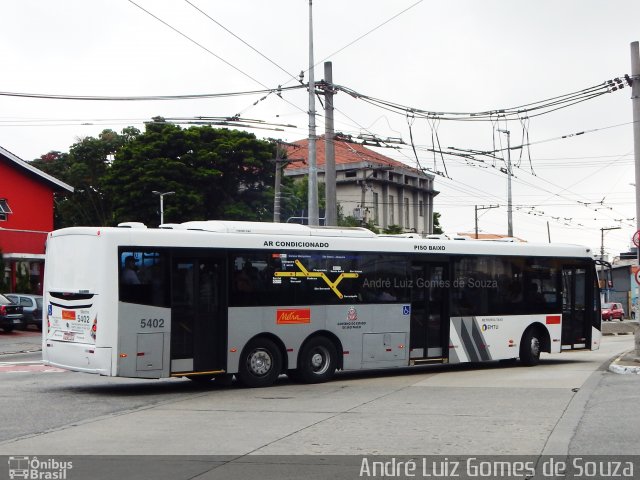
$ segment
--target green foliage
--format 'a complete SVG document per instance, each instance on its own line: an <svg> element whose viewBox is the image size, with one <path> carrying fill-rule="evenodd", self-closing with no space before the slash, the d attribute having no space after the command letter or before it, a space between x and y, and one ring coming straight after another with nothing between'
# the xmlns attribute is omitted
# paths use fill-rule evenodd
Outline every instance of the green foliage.
<svg viewBox="0 0 640 480"><path fill-rule="evenodd" d="M444 232L440 225L439 220L441 216L442 215L438 212L433 212L433 233L436 234L443 234Z"/></svg>
<svg viewBox="0 0 640 480"><path fill-rule="evenodd" d="M160 121L148 125L145 133L137 136L123 146L117 154L105 181L105 190L112 198L116 222L127 221L141 221L151 225L158 224L159 198L151 193L155 190L160 192L175 191L174 195L165 198L164 217L166 223L196 220L218 219L267 221L271 219L272 205L266 200L272 188L274 174L272 164L268 161L274 156L275 146L269 142L257 140L254 135L245 132L207 127L193 127L186 129Z"/></svg>
<svg viewBox="0 0 640 480"><path fill-rule="evenodd" d="M245 132L205 127L180 128L158 117L147 125L144 134L132 127L126 127L120 134L106 129L97 138L88 137L71 146L69 153L49 152L31 163L35 166L76 188L73 193L60 194L56 198L55 228L77 225L113 225L126 221L140 221L150 225L157 225L159 218L159 199L152 191L175 191L174 195L164 197L164 221L175 223L192 220L218 219L268 221L272 219L274 168L269 161L275 155L275 143L257 140L254 135Z"/></svg>
<svg viewBox="0 0 640 480"><path fill-rule="evenodd" d="M281 196L281 221L285 223L288 218L293 217L308 216L308 175L297 181L283 175L282 179ZM325 208L325 184L322 182L318 182L318 203L321 216Z"/></svg>
<svg viewBox="0 0 640 480"><path fill-rule="evenodd" d="M19 262L17 263L16 278L16 292L23 293L31 293L31 284L30 280L29 271L26 263Z"/></svg>
<svg viewBox="0 0 640 480"><path fill-rule="evenodd" d="M402 227L398 225L390 225L382 231L385 234L393 234L391 235L404 233L404 231Z"/></svg>

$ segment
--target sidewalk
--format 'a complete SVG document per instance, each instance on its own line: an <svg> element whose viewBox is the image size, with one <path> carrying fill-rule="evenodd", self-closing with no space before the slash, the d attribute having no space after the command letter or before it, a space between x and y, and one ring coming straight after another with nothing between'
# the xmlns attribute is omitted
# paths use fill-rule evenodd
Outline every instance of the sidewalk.
<svg viewBox="0 0 640 480"><path fill-rule="evenodd" d="M609 371L620 374L635 374L640 375L640 355L637 354L635 349L627 352L623 354L616 359L611 363L609 367Z"/></svg>

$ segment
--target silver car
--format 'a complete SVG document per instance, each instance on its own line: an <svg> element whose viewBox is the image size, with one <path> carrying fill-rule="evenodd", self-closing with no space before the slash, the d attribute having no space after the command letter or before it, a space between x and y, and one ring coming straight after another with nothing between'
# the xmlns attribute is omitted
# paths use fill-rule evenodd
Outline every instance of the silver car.
<svg viewBox="0 0 640 480"><path fill-rule="evenodd" d="M43 306L43 297L39 295L12 293L8 293L3 295L15 303L23 307L23 313L24 317L23 324L24 328L28 329L30 325L34 325L38 330L42 330Z"/></svg>

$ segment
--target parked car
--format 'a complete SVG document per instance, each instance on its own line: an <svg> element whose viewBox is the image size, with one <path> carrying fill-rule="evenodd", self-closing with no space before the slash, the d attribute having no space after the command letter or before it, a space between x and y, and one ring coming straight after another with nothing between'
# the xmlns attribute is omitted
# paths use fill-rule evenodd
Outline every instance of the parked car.
<svg viewBox="0 0 640 480"><path fill-rule="evenodd" d="M17 327L22 327L24 318L23 313L23 307L13 302L5 296L0 294L0 326L6 333L10 332Z"/></svg>
<svg viewBox="0 0 640 480"><path fill-rule="evenodd" d="M625 314L623 307L621 303L603 303L601 308L602 320L606 321L609 320L619 319L621 322L624 318Z"/></svg>
<svg viewBox="0 0 640 480"><path fill-rule="evenodd" d="M24 327L28 329L29 325L34 325L38 330L42 330L43 304L43 297L39 295L8 293L3 295L23 307L24 323Z"/></svg>

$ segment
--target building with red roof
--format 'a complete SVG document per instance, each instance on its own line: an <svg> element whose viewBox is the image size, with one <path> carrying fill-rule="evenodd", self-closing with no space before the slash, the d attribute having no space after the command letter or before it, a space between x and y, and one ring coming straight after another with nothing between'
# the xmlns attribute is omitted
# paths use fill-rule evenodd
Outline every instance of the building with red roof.
<svg viewBox="0 0 640 480"><path fill-rule="evenodd" d="M30 275L31 291L41 293L41 288L44 262L45 244L48 233L53 230L54 208L54 193L59 192L73 192L73 187L39 170L0 146L0 250L5 261L5 272L0 272L9 282L11 291L15 291L18 274Z"/></svg>
<svg viewBox="0 0 640 480"><path fill-rule="evenodd" d="M378 153L361 144L335 139L336 189L337 200L344 216L352 216L364 223L372 222L383 229L393 225L399 226L406 232L414 232L428 234L433 232L433 199L440 192L434 191L434 176ZM308 139L303 139L287 146L287 158L292 159L303 159L303 162L294 162L287 164L284 175L295 178L301 178L308 174ZM324 180L325 154L325 142L323 136L316 143L316 159L319 182Z"/></svg>

